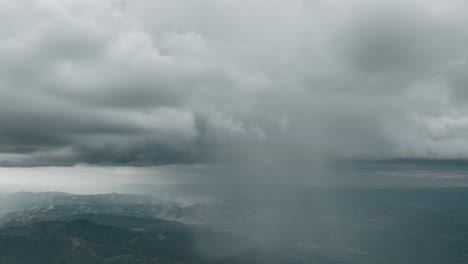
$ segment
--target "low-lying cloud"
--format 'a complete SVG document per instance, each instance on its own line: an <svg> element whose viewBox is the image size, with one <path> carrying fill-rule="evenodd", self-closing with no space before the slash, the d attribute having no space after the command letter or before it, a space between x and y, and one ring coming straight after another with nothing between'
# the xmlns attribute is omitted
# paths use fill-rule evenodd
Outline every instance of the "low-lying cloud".
<svg viewBox="0 0 468 264"><path fill-rule="evenodd" d="M216 163L236 162L304 164L314 160L335 159L414 158L464 159L468 157L467 82L466 78L468 37L466 14L468 7L463 1L305 1L260 0L250 1L205 0L190 2L180 0L162 1L124 1L27 0L23 1L1 1L0 7L0 166L29 166L91 164L144 166L169 164Z"/></svg>

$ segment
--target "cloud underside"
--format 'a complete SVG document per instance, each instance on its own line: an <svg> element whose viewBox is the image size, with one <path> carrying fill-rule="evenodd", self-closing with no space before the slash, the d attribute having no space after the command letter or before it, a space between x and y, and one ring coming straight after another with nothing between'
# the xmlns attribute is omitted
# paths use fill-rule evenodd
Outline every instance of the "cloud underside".
<svg viewBox="0 0 468 264"><path fill-rule="evenodd" d="M169 164L247 162L271 164L286 163L302 164L319 159L419 158L468 159L468 57L467 4L462 1L353 1L325 0L307 1L257 0L251 1L205 0L190 2L181 0L161 1L140 0L84 1L67 0L15 1L0 2L0 166L29 166L90 164L143 166Z"/></svg>

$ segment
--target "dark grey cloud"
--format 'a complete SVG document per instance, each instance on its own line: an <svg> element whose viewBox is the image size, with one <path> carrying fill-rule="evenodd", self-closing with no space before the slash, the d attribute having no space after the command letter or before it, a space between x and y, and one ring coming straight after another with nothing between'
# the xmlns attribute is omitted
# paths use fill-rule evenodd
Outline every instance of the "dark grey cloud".
<svg viewBox="0 0 468 264"><path fill-rule="evenodd" d="M468 7L463 1L338 1L285 1L279 0L231 1L205 0L193 2L181 1L107 1L43 0L39 1L4 1L0 3L0 160L1 166L22 166L91 164L144 166L168 164L242 162L249 164L304 164L313 160L395 158L431 158L464 159L468 157L468 135L466 78L468 37L465 13Z"/></svg>

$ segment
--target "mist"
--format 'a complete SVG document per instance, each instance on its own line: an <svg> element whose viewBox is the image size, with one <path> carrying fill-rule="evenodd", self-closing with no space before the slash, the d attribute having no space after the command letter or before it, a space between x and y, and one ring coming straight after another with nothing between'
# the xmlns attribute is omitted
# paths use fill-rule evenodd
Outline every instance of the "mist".
<svg viewBox="0 0 468 264"><path fill-rule="evenodd" d="M88 264L129 263L166 264L309 263L379 263L467 263L468 219L465 202L468 197L468 101L466 72L468 63L468 3L460 0L381 0L197 0L100 0L0 0L0 263L84 263Z"/></svg>

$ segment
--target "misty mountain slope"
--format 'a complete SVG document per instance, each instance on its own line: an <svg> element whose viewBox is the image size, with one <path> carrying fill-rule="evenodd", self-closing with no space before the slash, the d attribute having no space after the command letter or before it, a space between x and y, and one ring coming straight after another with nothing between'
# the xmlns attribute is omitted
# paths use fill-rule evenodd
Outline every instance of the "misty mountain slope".
<svg viewBox="0 0 468 264"><path fill-rule="evenodd" d="M256 254L246 252L256 247L278 252L283 256L298 256L307 263L328 263L374 263L378 264L401 263L423 263L436 264L442 263L463 264L468 262L468 240L466 236L468 232L468 188L422 188L392 189L354 188L326 189L302 188L277 198L277 188L274 194L263 193L238 197L231 195L227 198L222 197L216 201L202 204L184 205L171 201L141 202L141 196L109 194L97 196L79 196L73 200L73 195L63 194L64 198L57 197L53 199L63 204L51 205L46 203L44 207L36 207L4 214L0 219L4 234L10 235L28 233L33 237L42 232L40 228L48 225L40 222L67 223L86 220L102 229L103 238L84 237L86 230L80 230L84 234L80 237L71 231L63 232L55 226L53 236L70 236L91 243L92 252L103 258L115 257L114 253L120 249L122 255L156 258L163 257L184 262L225 260L234 261L239 257L257 258ZM105 242L107 226L123 229L129 236L123 236L123 246ZM184 220L203 220L203 226L190 225L167 219ZM180 251L194 258L184 259L178 257ZM120 197L129 201L119 203ZM136 240L130 239L134 235L138 236ZM77 199L80 203L74 204Z"/></svg>
<svg viewBox="0 0 468 264"><path fill-rule="evenodd" d="M136 232L129 230L123 228L105 225L99 225L87 220L80 219L67 222L55 221L41 222L30 225L16 227L12 227L0 229L0 235L11 236L22 236L49 235L49 234L67 237L74 237L97 243L110 244L120 244L128 242L133 239L137 238L140 234Z"/></svg>
<svg viewBox="0 0 468 264"><path fill-rule="evenodd" d="M171 221L158 218L151 218L139 217L124 215L110 214L98 213L93 214L87 214L65 215L62 216L57 220L70 221L81 219L88 220L97 224L115 226L143 232L153 229L162 228L169 228L172 230L185 230L196 227L195 226L191 226L175 221Z"/></svg>
<svg viewBox="0 0 468 264"><path fill-rule="evenodd" d="M82 217L75 216L76 220L66 221L50 221L21 226L6 227L0 229L0 236L3 242L0 252L1 263L32 263L36 260L40 260L44 263L81 263L130 263L139 259L148 263L171 263L175 261L193 263L201 263L228 256L236 255L256 246L255 240L230 233L213 231L204 228L155 219L142 219L134 217L122 216L120 220L118 215L86 215ZM87 217L97 219L102 218L100 223L117 222L122 226L131 227L132 230L126 228L96 223L83 219ZM24 248L29 252L28 256L21 256Z"/></svg>
<svg viewBox="0 0 468 264"><path fill-rule="evenodd" d="M35 193L22 192L18 193L5 194L0 197L0 207L9 209L0 216L0 226L7 225L23 225L43 221L58 220L67 215L90 214L100 213L155 218L162 218L170 220L174 220L192 224L201 224L207 222L208 210L201 210L198 206L186 205L182 205L177 202L159 198L153 195L121 194L114 193L94 195L78 195L63 193Z"/></svg>
<svg viewBox="0 0 468 264"><path fill-rule="evenodd" d="M36 207L41 207L48 206L52 203L56 204L60 202L60 200L65 201L69 198L70 194L61 192L42 192L38 193L28 192L16 192L14 193L4 193L0 194L0 213L3 213Z"/></svg>
<svg viewBox="0 0 468 264"><path fill-rule="evenodd" d="M84 205L89 204L97 205L100 204L124 204L128 205L135 204L142 204L158 206L162 206L170 204L176 205L176 203L165 200L153 195L128 194L114 193L86 195L73 194L58 192L42 192L38 193L26 192L18 192L14 193L8 193L0 194L0 213L5 213L13 211L62 205L73 204L80 204Z"/></svg>

